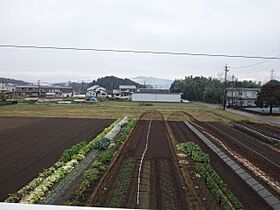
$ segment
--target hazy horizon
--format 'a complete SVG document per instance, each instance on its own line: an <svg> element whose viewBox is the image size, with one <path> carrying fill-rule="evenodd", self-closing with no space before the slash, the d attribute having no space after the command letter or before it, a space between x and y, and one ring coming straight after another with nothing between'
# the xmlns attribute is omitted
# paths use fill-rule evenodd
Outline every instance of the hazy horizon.
<svg viewBox="0 0 280 210"><path fill-rule="evenodd" d="M99 1L55 0L43 1L28 0L24 1L16 0L5 1L0 0L0 44L32 45L88 48L148 50L241 55L280 56L280 29L275 21L280 19L280 2L276 0L270 0L265 2L257 1L246 1L238 0L231 2L216 0L210 2L199 0L184 1L180 0L160 0L146 2L140 1L117 0ZM172 80L183 78L190 75L220 77L223 72L225 64L230 66L229 77L233 74L240 80L268 81L270 77L270 71L274 68L274 78L280 80L279 60L270 61L246 68L231 68L259 63L264 60L254 59L159 55L131 54L123 53L51 50L0 48L0 77L6 77L20 79L34 82L38 80L49 82L92 80L107 75L113 75L124 78L132 78L140 75Z"/></svg>

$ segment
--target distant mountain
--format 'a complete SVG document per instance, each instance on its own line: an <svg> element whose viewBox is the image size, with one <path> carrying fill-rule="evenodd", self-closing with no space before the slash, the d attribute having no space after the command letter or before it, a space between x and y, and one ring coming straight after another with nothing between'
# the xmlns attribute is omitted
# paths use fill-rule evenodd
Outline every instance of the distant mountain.
<svg viewBox="0 0 280 210"><path fill-rule="evenodd" d="M20 80L13 79L7 78L0 78L0 83L6 83L4 84L11 83L17 85L25 85L30 84L30 83Z"/></svg>
<svg viewBox="0 0 280 210"><path fill-rule="evenodd" d="M173 81L171 80L165 79L161 79L153 77L149 77L140 76L133 78L130 79L140 84L150 85L154 88L163 89L169 89Z"/></svg>
<svg viewBox="0 0 280 210"><path fill-rule="evenodd" d="M96 79L98 80L93 80L89 85L89 86L98 85L103 87L107 89L108 90L118 89L119 87L119 85L136 85L134 86L138 87L142 86L140 84L129 79L125 78L124 79L113 76L105 76L107 77L103 77Z"/></svg>

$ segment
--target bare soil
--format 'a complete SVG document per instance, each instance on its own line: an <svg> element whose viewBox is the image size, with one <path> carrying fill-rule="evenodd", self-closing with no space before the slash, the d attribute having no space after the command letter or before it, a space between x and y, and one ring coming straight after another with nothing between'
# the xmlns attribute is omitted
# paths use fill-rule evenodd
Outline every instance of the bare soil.
<svg viewBox="0 0 280 210"><path fill-rule="evenodd" d="M145 148L146 138L150 120L139 120L133 133L128 141L128 144L122 149L122 154L107 174L108 178L104 182L99 191L91 202L91 206L101 206L108 207L111 200L114 196L114 189L116 186L117 179L121 171L124 164L128 158L133 158L136 162L133 175L129 180L130 183L128 192L124 194L126 202L122 207L127 208L141 208L148 204L145 208L156 209L189 209L185 199L185 194L182 183L179 178L179 172L176 170L171 148L167 135L164 121L157 120L153 120L151 124L151 129L148 148L144 160L144 168L141 178L146 180L142 181L142 183L149 183L145 186L140 186L140 188L143 192L140 191L140 205L137 205L136 201L137 193L137 176L140 163L140 159Z"/></svg>
<svg viewBox="0 0 280 210"><path fill-rule="evenodd" d="M243 132L235 128L230 126L226 126L220 123L214 122L205 122L200 124L209 131L213 135L219 138L222 142L233 150L239 153L248 159L256 166L261 169L272 177L278 182L280 181L280 176L279 178L280 170L280 156L279 152L275 151L261 143L258 139Z"/></svg>
<svg viewBox="0 0 280 210"><path fill-rule="evenodd" d="M176 131L174 133L178 142L182 142L190 140L194 142L200 146L203 150L205 152L209 155L211 160L211 164L215 170L220 176L227 185L231 191L239 200L245 207L247 209L255 209L253 210L262 209L270 209L265 201L254 191L236 174L234 172L225 162L221 160L219 156L215 153L184 124L184 122L169 122L172 129Z"/></svg>
<svg viewBox="0 0 280 210"><path fill-rule="evenodd" d="M241 123L246 126L247 126L268 136L273 138L280 139L280 127L276 126L273 126L268 124L252 123Z"/></svg>
<svg viewBox="0 0 280 210"><path fill-rule="evenodd" d="M20 117L0 117L0 123L1 127L0 132L0 186L0 201L3 201L7 197L9 193L15 192L24 186L37 176L44 169L49 167L55 163L65 150L78 143L84 140L88 141L96 136L107 126L112 122L112 120L88 119L53 118L42 118Z"/></svg>

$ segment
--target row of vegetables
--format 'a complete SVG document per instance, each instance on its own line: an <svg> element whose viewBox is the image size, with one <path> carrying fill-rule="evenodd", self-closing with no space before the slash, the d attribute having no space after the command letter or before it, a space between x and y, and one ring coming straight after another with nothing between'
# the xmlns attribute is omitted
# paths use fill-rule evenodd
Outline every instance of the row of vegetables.
<svg viewBox="0 0 280 210"><path fill-rule="evenodd" d="M189 141L190 142L179 144L177 145L177 149L183 153L189 156L194 162L195 167L200 175L204 178L205 182L205 183L213 196L222 206L225 209L232 209L231 207L235 208L236 209L244 209L243 205L239 202L239 200L235 197L221 178L216 172L211 165L209 156L205 153L202 150L198 145L193 142Z"/></svg>
<svg viewBox="0 0 280 210"><path fill-rule="evenodd" d="M117 181L117 184L113 192L113 195L110 201L109 202L109 207L114 208L120 208L125 206L127 196L129 189L130 184L131 182L131 178L135 164L135 160L132 158L128 158L123 167L121 172L120 176Z"/></svg>
<svg viewBox="0 0 280 210"><path fill-rule="evenodd" d="M109 147L101 152L95 159L89 168L83 174L82 180L72 195L70 199L66 200L65 203L67 205L82 205L87 199L87 198L93 190L97 185L102 176L108 168L111 163L115 153L119 150L120 146L127 140L136 124L136 120L131 120L126 124L125 124L121 130L121 131L114 141L114 143L111 143Z"/></svg>
<svg viewBox="0 0 280 210"><path fill-rule="evenodd" d="M115 124L119 122L119 120L117 120L106 128L99 135L93 139L87 144L84 140L80 143L65 151L60 158L54 165L40 173L38 177L34 179L29 183L18 191L9 195L5 202L9 202L16 203L18 202L23 203L35 203L42 199L46 194L47 192L51 190L56 183L57 183L72 171L86 156L100 141L104 141L104 138L109 131L113 128Z"/></svg>

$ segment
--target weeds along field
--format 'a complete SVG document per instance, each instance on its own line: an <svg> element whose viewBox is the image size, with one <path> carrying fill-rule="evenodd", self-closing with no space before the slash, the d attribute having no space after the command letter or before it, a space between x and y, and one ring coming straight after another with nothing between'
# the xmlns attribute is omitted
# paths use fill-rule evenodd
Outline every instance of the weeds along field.
<svg viewBox="0 0 280 210"><path fill-rule="evenodd" d="M98 135L106 127L114 120L86 119L45 118L16 117L0 117L0 161L0 201L2 201L11 193L15 192L24 186L38 175L42 170L51 166L57 161L64 151L81 142L85 143Z"/></svg>

